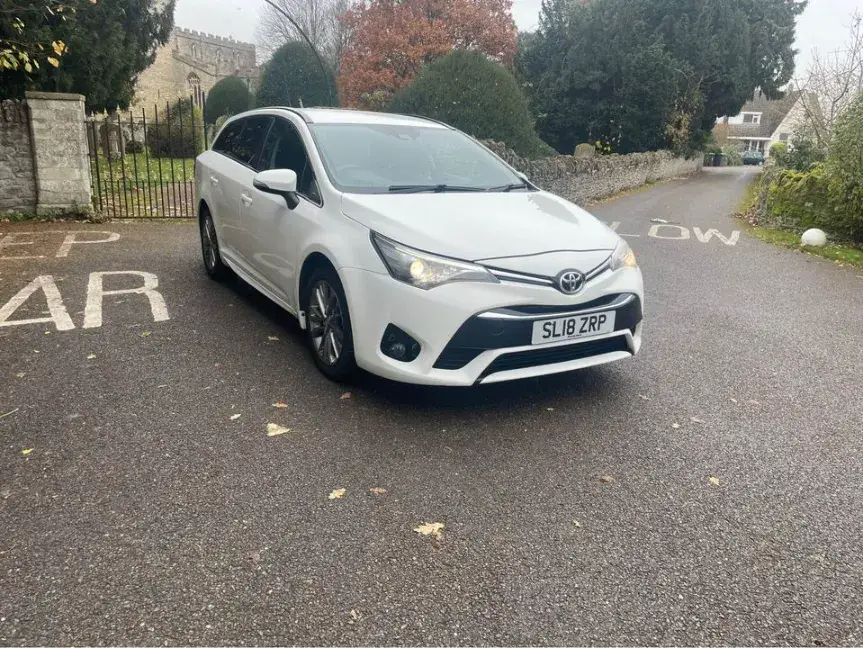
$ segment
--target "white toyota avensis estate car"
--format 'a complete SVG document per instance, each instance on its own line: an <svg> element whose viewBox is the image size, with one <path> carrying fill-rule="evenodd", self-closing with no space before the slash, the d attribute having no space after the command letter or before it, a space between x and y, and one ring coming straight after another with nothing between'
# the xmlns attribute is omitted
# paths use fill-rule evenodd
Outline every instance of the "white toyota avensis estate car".
<svg viewBox="0 0 863 648"><path fill-rule="evenodd" d="M344 379L356 366L397 381L425 384L467 386L562 372L628 358L639 351L642 329L643 281L632 250L615 232L574 204L541 190L474 139L442 123L422 118L341 110L272 108L246 112L227 121L210 150L198 157L196 168L201 239L206 272L216 279L230 269L297 318L306 333L317 367L332 380Z"/></svg>

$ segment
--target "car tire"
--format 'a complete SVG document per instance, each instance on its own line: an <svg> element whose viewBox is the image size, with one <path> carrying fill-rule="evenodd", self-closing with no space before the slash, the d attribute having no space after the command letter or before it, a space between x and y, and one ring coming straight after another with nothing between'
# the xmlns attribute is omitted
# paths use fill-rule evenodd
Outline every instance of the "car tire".
<svg viewBox="0 0 863 648"><path fill-rule="evenodd" d="M354 353L351 321L344 289L336 271L331 267L320 267L312 273L304 288L302 304L306 315L306 334L310 351L317 367L327 378L335 382L343 382L349 379L357 368Z"/></svg>
<svg viewBox="0 0 863 648"><path fill-rule="evenodd" d="M200 220L199 225L201 240L203 261L206 273L211 278L218 281L223 279L228 276L229 270L222 260L215 228L213 220L209 211L205 209Z"/></svg>

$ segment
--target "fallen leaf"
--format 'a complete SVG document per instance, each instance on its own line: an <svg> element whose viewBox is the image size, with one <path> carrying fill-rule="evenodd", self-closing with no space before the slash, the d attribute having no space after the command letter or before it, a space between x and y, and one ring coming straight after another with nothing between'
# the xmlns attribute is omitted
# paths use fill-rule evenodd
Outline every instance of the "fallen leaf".
<svg viewBox="0 0 863 648"><path fill-rule="evenodd" d="M270 422L267 426L267 436L272 437L282 435L287 433L291 431L290 428L284 427Z"/></svg>
<svg viewBox="0 0 863 648"><path fill-rule="evenodd" d="M26 374L24 372L20 372L16 374L16 377L20 379L21 378L25 377Z"/></svg>
<svg viewBox="0 0 863 648"><path fill-rule="evenodd" d="M268 340L271 341L279 341L279 337L275 336L268 336Z"/></svg>
<svg viewBox="0 0 863 648"><path fill-rule="evenodd" d="M680 424L676 423L673 423L671 427L674 429L678 429L681 427Z"/></svg>
<svg viewBox="0 0 863 648"><path fill-rule="evenodd" d="M288 406L286 403L282 402L277 402L272 404L272 407L276 408L281 409L287 408Z"/></svg>
<svg viewBox="0 0 863 648"><path fill-rule="evenodd" d="M147 331L145 331L141 333L141 337L147 337L151 336L151 332Z"/></svg>
<svg viewBox="0 0 863 648"><path fill-rule="evenodd" d="M730 401L733 403L737 404L738 402L738 400L734 398L730 398Z"/></svg>
<svg viewBox="0 0 863 648"><path fill-rule="evenodd" d="M752 399L751 399L747 401L748 404L755 405L757 406L761 404L759 401Z"/></svg>
<svg viewBox="0 0 863 648"><path fill-rule="evenodd" d="M547 410L547 411L551 412L555 411L555 408L550 407L546 408Z"/></svg>
<svg viewBox="0 0 863 648"><path fill-rule="evenodd" d="M343 499L346 493L346 488L341 488L332 491L328 496L328 499L332 500L339 499Z"/></svg>
<svg viewBox="0 0 863 648"><path fill-rule="evenodd" d="M239 419L241 416L242 415L238 413L231 416L230 419L232 421Z"/></svg>
<svg viewBox="0 0 863 648"><path fill-rule="evenodd" d="M256 551L254 551L249 554L249 558L253 563L258 564L261 562L262 558L261 554Z"/></svg>
<svg viewBox="0 0 863 648"><path fill-rule="evenodd" d="M705 423L705 421L697 417L691 417L691 421L694 423L701 424Z"/></svg>
<svg viewBox="0 0 863 648"><path fill-rule="evenodd" d="M612 483L616 482L616 480L613 476L609 475L604 475L600 477L600 481L604 483Z"/></svg>
<svg viewBox="0 0 863 648"><path fill-rule="evenodd" d="M4 418L11 415L18 411L19 411L20 408L16 408L12 410L1 415L0 414L0 419Z"/></svg>
<svg viewBox="0 0 863 648"><path fill-rule="evenodd" d="M96 359L97 356L96 355L91 353L87 357L88 360Z"/></svg>
<svg viewBox="0 0 863 648"><path fill-rule="evenodd" d="M26 456L32 453L34 449L33 448L29 448L27 449L23 449L19 452L23 455Z"/></svg>
<svg viewBox="0 0 863 648"><path fill-rule="evenodd" d="M358 621L361 620L362 616L360 612L359 612L355 609L351 609L349 613L351 620L349 623L353 623Z"/></svg>
<svg viewBox="0 0 863 648"><path fill-rule="evenodd" d="M50 331L46 331L45 330L44 335L50 335Z"/></svg>
<svg viewBox="0 0 863 648"><path fill-rule="evenodd" d="M376 487L369 489L372 494L377 495L382 495L388 493L387 489Z"/></svg>
<svg viewBox="0 0 863 648"><path fill-rule="evenodd" d="M710 476L709 479L710 484L714 486L719 486L721 485L721 481L718 477Z"/></svg>
<svg viewBox="0 0 863 648"><path fill-rule="evenodd" d="M638 397L643 400L648 401L651 399L647 396L643 394L639 394Z"/></svg>
<svg viewBox="0 0 863 648"><path fill-rule="evenodd" d="M340 400L344 400L351 399L352 397L352 393L350 392L346 392L341 395Z"/></svg>
<svg viewBox="0 0 863 648"><path fill-rule="evenodd" d="M582 528L582 524L577 520L573 520L572 523L576 528Z"/></svg>
<svg viewBox="0 0 863 648"><path fill-rule="evenodd" d="M426 523L414 528L413 530L418 533L425 536L430 536L438 540L441 539L443 529L445 525L442 523Z"/></svg>

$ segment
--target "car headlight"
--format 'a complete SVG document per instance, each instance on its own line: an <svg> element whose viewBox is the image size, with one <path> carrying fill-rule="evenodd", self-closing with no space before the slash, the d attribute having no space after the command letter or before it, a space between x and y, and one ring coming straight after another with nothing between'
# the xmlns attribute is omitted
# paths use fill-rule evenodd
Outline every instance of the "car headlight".
<svg viewBox="0 0 863 648"><path fill-rule="evenodd" d="M415 250L381 236L373 232L370 239L389 272L395 279L425 290L447 283L462 281L500 283L495 276L482 266L437 256Z"/></svg>
<svg viewBox="0 0 863 648"><path fill-rule="evenodd" d="M637 268L638 266L636 258L634 253L630 247L625 241L621 241L613 252L611 259L611 270L615 271L622 268Z"/></svg>

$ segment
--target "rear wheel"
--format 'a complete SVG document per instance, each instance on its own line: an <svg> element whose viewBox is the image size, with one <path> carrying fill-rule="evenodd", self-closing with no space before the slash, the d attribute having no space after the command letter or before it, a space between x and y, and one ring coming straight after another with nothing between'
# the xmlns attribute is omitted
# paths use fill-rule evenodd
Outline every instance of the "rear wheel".
<svg viewBox="0 0 863 648"><path fill-rule="evenodd" d="M211 214L205 209L200 220L200 230L203 260L206 272L212 279L217 280L225 278L228 273L228 269L222 261L219 249L218 241L214 224Z"/></svg>
<svg viewBox="0 0 863 648"><path fill-rule="evenodd" d="M307 333L309 345L316 364L321 372L329 379L338 382L348 379L356 369L353 347L352 328L345 293L337 274L332 268L324 267L314 271L307 284L304 302L307 319Z"/></svg>

